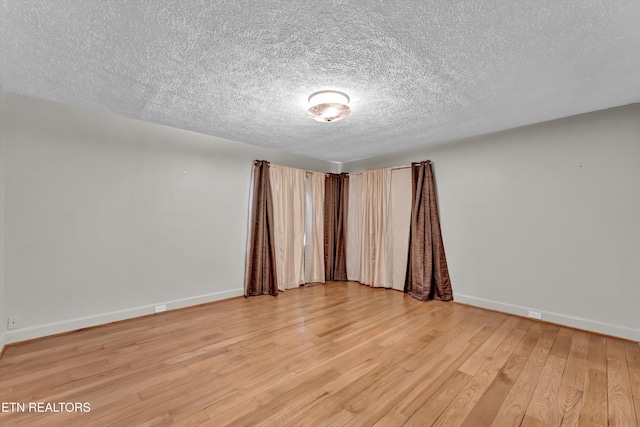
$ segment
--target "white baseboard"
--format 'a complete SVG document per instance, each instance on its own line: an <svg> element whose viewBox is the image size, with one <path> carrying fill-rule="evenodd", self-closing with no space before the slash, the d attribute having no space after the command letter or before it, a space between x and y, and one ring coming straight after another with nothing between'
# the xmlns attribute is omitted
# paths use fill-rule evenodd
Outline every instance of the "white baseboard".
<svg viewBox="0 0 640 427"><path fill-rule="evenodd" d="M148 315L154 313L155 306L165 304L168 310L177 309L244 295L244 289L240 288L169 301L163 302L122 310L56 322L13 330L6 331L4 334L0 334L0 350L5 345L18 342L66 332L132 318Z"/></svg>
<svg viewBox="0 0 640 427"><path fill-rule="evenodd" d="M537 308L527 307L465 295L454 294L455 301L475 306L494 310L526 317L528 317L529 310L538 312L542 314L542 320L572 327L627 339L635 341L640 341L640 329L636 329L627 327L574 316L545 311Z"/></svg>

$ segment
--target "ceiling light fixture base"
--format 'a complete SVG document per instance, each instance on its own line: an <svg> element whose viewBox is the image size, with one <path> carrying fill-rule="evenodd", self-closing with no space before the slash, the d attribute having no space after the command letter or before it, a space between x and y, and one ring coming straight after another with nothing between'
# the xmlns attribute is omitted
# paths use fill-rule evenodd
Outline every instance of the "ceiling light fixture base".
<svg viewBox="0 0 640 427"><path fill-rule="evenodd" d="M328 90L324 90L316 92L309 96L309 101L310 107L308 110L308 116L313 119L320 122L333 122L338 121L350 114L351 110L348 104L350 100L349 96L343 92Z"/></svg>

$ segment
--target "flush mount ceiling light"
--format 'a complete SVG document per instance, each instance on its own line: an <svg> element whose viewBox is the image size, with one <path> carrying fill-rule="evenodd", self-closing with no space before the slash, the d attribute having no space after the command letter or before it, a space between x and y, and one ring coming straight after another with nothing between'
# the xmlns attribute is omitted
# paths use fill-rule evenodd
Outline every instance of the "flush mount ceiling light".
<svg viewBox="0 0 640 427"><path fill-rule="evenodd" d="M323 91L316 92L309 96L309 100L310 107L308 110L309 117L320 122L332 122L340 120L350 114L351 110L347 104L349 103L350 99L346 94L336 91L325 90Z"/></svg>

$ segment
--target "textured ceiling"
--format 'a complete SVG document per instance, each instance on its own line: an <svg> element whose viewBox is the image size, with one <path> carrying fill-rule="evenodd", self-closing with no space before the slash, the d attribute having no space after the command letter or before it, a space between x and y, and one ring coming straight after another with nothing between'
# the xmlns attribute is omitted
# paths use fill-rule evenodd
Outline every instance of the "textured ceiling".
<svg viewBox="0 0 640 427"><path fill-rule="evenodd" d="M145 120L247 143L334 161L348 161L423 146L640 101L640 0L615 0L330 1L240 0L201 1L115 0L4 0L1 7L2 57L0 80L7 91ZM321 89L337 89L350 94L352 114L338 123L318 123L306 117L307 96Z"/></svg>

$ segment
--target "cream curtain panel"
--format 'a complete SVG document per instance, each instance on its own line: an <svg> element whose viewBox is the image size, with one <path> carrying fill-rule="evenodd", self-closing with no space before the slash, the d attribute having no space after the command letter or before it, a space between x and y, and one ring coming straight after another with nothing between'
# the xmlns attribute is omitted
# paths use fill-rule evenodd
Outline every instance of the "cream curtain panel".
<svg viewBox="0 0 640 427"><path fill-rule="evenodd" d="M407 168L400 169L391 169L391 176L390 199L390 236L389 243L391 258L391 287L396 290L404 291L406 277L408 256L408 251L411 217L412 196L411 185L411 169Z"/></svg>
<svg viewBox="0 0 640 427"><path fill-rule="evenodd" d="M360 282L375 287L391 287L387 274L387 230L388 208L388 171L383 169L363 171L363 187L362 198L363 212L361 232Z"/></svg>
<svg viewBox="0 0 640 427"><path fill-rule="evenodd" d="M325 174L320 172L306 172L306 216L305 220L306 224L305 259L305 283L325 282L324 259L324 211L325 185Z"/></svg>
<svg viewBox="0 0 640 427"><path fill-rule="evenodd" d="M284 290L298 287L305 282L304 271L305 207L305 181L306 171L299 169L274 165L270 165L269 169L274 212L274 232L276 269L278 282L278 290Z"/></svg>
<svg viewBox="0 0 640 427"><path fill-rule="evenodd" d="M369 286L391 288L403 291L406 273L410 222L411 216L411 170L406 169L378 169L350 175L350 186L348 216L347 255L347 274L349 280L358 281Z"/></svg>

